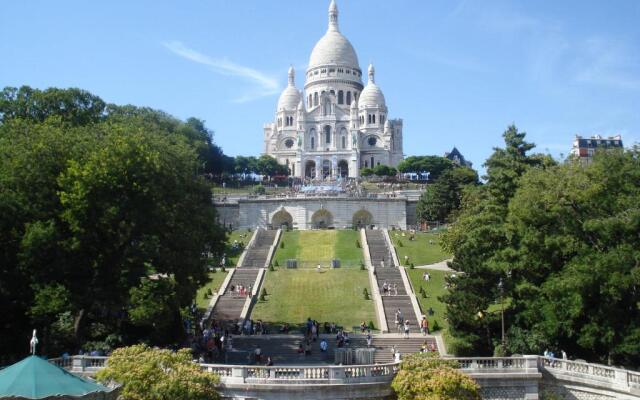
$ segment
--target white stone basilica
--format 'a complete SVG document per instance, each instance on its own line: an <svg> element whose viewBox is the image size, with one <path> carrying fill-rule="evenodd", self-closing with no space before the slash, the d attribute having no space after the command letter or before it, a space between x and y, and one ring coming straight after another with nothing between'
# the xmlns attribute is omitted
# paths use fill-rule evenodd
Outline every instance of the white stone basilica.
<svg viewBox="0 0 640 400"><path fill-rule="evenodd" d="M362 85L362 73L355 50L347 38L340 33L338 26L338 10L334 0L332 0L329 9L329 22L327 32L317 43L312 51L305 77L304 93L296 89L294 69L290 68L288 74L288 85L279 97L275 121L264 125L264 153L275 157L278 162L289 166L292 176L316 179L334 179L340 177L359 177L359 169L381 165L396 166L403 159L402 119L387 119L388 111L382 91L375 83L375 71L373 65L369 65L367 86Z"/></svg>

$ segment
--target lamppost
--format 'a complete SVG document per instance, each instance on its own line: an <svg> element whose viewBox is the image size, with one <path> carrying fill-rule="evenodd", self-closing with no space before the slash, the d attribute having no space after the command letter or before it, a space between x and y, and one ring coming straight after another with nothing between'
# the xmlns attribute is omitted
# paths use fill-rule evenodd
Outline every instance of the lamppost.
<svg viewBox="0 0 640 400"><path fill-rule="evenodd" d="M504 286L502 278L500 278L498 285L498 286L500 293L501 316L501 339L503 353L505 350L505 334L504 313L504 306L503 302Z"/></svg>

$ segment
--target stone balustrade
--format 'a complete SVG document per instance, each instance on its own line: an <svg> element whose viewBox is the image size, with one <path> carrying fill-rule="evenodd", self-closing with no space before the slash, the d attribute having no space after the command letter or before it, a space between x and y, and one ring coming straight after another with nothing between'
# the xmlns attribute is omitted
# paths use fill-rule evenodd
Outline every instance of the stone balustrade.
<svg viewBox="0 0 640 400"><path fill-rule="evenodd" d="M538 391L562 391L588 393L588 398L601 399L640 399L640 373L603 365L530 355L510 357L482 357L446 358L458 362L460 369L478 381L483 389L483 399L503 398L505 394L514 398L526 400L539 398ZM368 388L367 398L380 391L390 392L390 383L399 367L399 363L390 364L298 366L256 366L213 364L199 364L203 370L219 375L225 391L232 395L235 390L251 390L257 393L267 387L270 394L264 399L277 398L284 392L278 392L278 386L283 391L298 396L303 392L315 399L308 391L311 386L322 393L319 388L324 387L335 392L335 398L341 398L339 390L349 390L352 396L355 388ZM84 356L73 356L65 358L56 358L49 361L72 372L84 375L93 375L107 364L107 357Z"/></svg>

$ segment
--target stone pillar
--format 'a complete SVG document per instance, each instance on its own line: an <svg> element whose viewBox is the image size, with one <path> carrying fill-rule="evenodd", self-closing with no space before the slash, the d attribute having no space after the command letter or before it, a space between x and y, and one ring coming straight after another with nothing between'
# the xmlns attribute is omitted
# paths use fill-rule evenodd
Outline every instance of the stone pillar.
<svg viewBox="0 0 640 400"><path fill-rule="evenodd" d="M322 160L320 156L317 156L315 160L316 168L316 179L320 180L321 178L322 180L322 170L323 166L322 164Z"/></svg>

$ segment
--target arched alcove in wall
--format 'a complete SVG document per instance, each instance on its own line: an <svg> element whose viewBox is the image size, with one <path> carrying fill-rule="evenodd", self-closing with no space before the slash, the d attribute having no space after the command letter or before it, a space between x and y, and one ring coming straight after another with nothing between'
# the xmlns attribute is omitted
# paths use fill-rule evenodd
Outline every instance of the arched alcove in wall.
<svg viewBox="0 0 640 400"><path fill-rule="evenodd" d="M271 218L271 226L274 228L280 228L284 225L288 228L292 228L293 224L293 219L290 213L283 208L273 214Z"/></svg>
<svg viewBox="0 0 640 400"><path fill-rule="evenodd" d="M325 209L320 209L315 212L312 216L311 221L312 227L317 229L321 229L330 227L333 223L333 216L330 212Z"/></svg>
<svg viewBox="0 0 640 400"><path fill-rule="evenodd" d="M361 228L372 225L373 223L373 217L371 213L365 209L361 209L354 213L352 219L352 224L354 227Z"/></svg>

